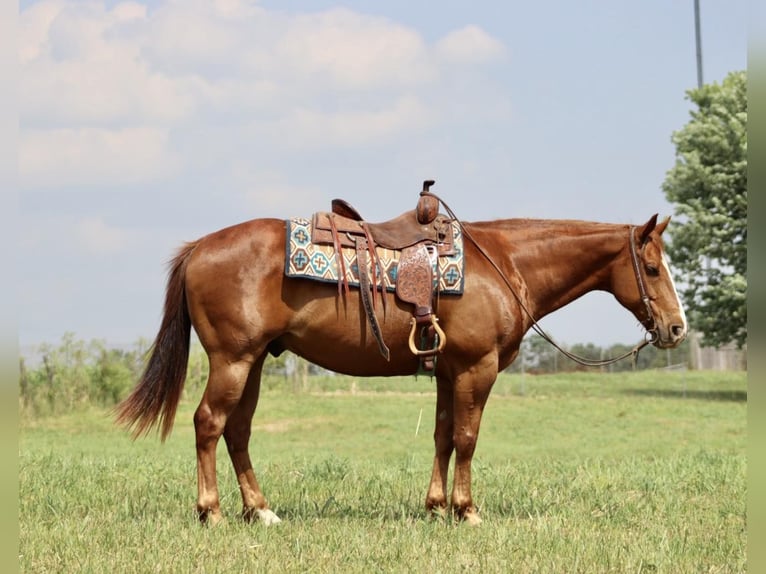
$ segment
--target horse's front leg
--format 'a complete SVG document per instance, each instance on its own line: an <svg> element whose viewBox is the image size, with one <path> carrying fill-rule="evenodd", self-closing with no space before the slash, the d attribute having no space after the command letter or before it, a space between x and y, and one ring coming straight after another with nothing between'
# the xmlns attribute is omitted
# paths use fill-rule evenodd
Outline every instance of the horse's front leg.
<svg viewBox="0 0 766 574"><path fill-rule="evenodd" d="M496 361L489 361L486 368L474 368L456 378L454 388L453 442L456 455L452 495L452 508L456 515L470 524L475 525L481 522L478 511L473 502L471 488L471 467L473 455L476 447L483 410L490 391L497 375Z"/></svg>
<svg viewBox="0 0 766 574"><path fill-rule="evenodd" d="M432 475L426 498L426 509L430 512L445 515L447 508L447 483L450 459L453 451L453 390L451 381L443 377L437 376L436 418L434 436L435 452Z"/></svg>
<svg viewBox="0 0 766 574"><path fill-rule="evenodd" d="M266 355L262 355L251 368L246 385L239 402L229 417L224 430L224 437L239 485L243 503L243 517L247 522L258 519L267 525L275 524L281 522L280 518L270 509L259 485L253 469L248 449L251 432L252 419L257 406L259 396L262 366Z"/></svg>

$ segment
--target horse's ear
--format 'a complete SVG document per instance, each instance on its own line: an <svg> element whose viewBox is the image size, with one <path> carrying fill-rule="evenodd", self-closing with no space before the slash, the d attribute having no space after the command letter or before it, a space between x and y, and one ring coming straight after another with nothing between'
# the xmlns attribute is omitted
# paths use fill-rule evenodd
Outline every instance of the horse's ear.
<svg viewBox="0 0 766 574"><path fill-rule="evenodd" d="M655 213L649 220L642 228L639 235L641 245L645 244L648 240L649 236L656 227L657 223L658 214Z"/></svg>
<svg viewBox="0 0 766 574"><path fill-rule="evenodd" d="M671 218L670 215L663 220L659 223L656 226L655 230L658 235L662 235L665 230L670 222Z"/></svg>

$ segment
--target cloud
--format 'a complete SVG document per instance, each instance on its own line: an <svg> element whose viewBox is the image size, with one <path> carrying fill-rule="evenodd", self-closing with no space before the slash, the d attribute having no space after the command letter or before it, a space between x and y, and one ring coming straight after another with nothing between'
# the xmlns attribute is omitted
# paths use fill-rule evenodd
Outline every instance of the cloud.
<svg viewBox="0 0 766 574"><path fill-rule="evenodd" d="M421 36L414 30L384 18L360 14L344 9L334 9L323 13L299 15L290 23L276 48L278 62L292 73L318 82L325 87L333 89L362 90L408 86L416 86L435 79L436 72L427 47Z"/></svg>
<svg viewBox="0 0 766 574"><path fill-rule="evenodd" d="M48 33L52 22L58 14L64 7L64 1L46 1L34 4L22 12L19 19L18 32L19 61L23 67L30 62L42 56L46 46Z"/></svg>
<svg viewBox="0 0 766 574"><path fill-rule="evenodd" d="M210 161L209 149L226 151L214 168L226 173L254 142L268 141L270 150L346 150L355 147L410 140L413 134L459 121L454 107L465 109L473 102L485 110L493 106L489 75L481 82L484 67L504 53L503 45L479 27L471 26L452 31L436 43L428 43L417 30L389 19L340 8L310 13L271 11L253 3L234 0L167 0L149 8L138 2L125 2L109 7L101 2L46 0L23 10L20 16L19 58L21 63L19 171L23 188L87 185L131 185L161 179ZM475 67L478 73L462 84L452 68L459 65L462 73Z"/></svg>
<svg viewBox="0 0 766 574"><path fill-rule="evenodd" d="M60 62L44 61L31 64L24 71L19 87L23 127L55 126L60 127L87 126L119 127L133 126L148 122L164 125L172 125L193 115L198 87L193 79L174 81L149 71L134 59L114 53L110 56L104 55L96 61L77 60Z"/></svg>
<svg viewBox="0 0 766 574"><path fill-rule="evenodd" d="M478 64L492 61L500 58L505 55L506 50L502 43L477 26L470 25L449 33L437 43L436 50L443 58L449 62L467 64Z"/></svg>
<svg viewBox="0 0 766 574"><path fill-rule="evenodd" d="M108 182L115 186L136 184L162 179L178 171L180 160L169 148L167 131L155 128L130 128L115 130L99 128L27 130L21 133L19 140L19 179L21 188L86 186L103 184Z"/></svg>
<svg viewBox="0 0 766 574"><path fill-rule="evenodd" d="M324 94L381 96L436 86L447 76L439 61L470 63L485 62L503 53L502 43L474 25L453 31L432 46L416 30L385 18L338 8L314 13L271 12L252 4L229 0L214 2L195 0L162 2L151 10L136 2L121 2L108 11L102 3L49 0L32 5L20 14L21 108L23 125L43 121L104 125L120 121L140 125L150 121L168 123L187 118L221 101L231 102L226 93L265 92L286 106L310 102Z"/></svg>
<svg viewBox="0 0 766 574"><path fill-rule="evenodd" d="M268 32L267 13L258 7L238 2L211 2L203 0L186 0L182 2L175 1L161 2L157 8L152 10L150 17L141 31L141 57L151 68L169 77L178 77L193 75L214 80L222 77L242 75L242 62L247 60L254 46L258 46L262 41L260 32Z"/></svg>
<svg viewBox="0 0 766 574"><path fill-rule="evenodd" d="M20 56L22 70L19 86L19 96L22 127L51 126L61 127L80 126L120 126L143 124L147 122L169 124L189 116L193 111L197 87L193 78L174 80L151 70L140 54L146 38L138 29L146 19L146 7L133 3L117 4L112 11L107 11L99 4L81 3L46 2L34 5L20 16Z"/></svg>

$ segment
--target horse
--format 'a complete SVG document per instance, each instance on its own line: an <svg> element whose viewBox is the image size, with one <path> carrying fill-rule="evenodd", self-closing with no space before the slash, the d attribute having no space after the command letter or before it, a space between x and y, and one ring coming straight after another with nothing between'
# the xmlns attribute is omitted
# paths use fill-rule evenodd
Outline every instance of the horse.
<svg viewBox="0 0 766 574"><path fill-rule="evenodd" d="M275 524L281 519L271 510L254 473L248 449L252 419L258 403L262 369L266 356L290 351L326 369L352 376L404 376L416 373L420 362L407 345L412 312L399 299L389 300L379 326L390 347L390 357L386 361L366 327L366 318L358 288L342 294L334 285L285 275L286 220L255 219L216 231L181 247L170 263L162 320L142 376L128 397L116 408L116 421L132 431L134 438L157 426L163 442L171 431L186 375L191 327L195 330L209 360L209 379L194 417L198 483L196 509L201 523L214 524L222 519L216 472L216 448L222 434L241 490L244 520ZM463 295L438 299L439 324L447 340L434 368L436 395L433 469L424 504L428 513L453 516L472 525L482 522L471 492L471 465L485 405L497 375L517 358L523 336L538 320L593 290L607 291L643 325L650 337L645 342L662 349L677 347L687 335L687 322L664 253L662 236L671 218L657 222L657 213L641 226L572 220L516 219L460 223L464 232L465 281ZM453 451L455 456L451 495L448 501L448 474Z"/></svg>

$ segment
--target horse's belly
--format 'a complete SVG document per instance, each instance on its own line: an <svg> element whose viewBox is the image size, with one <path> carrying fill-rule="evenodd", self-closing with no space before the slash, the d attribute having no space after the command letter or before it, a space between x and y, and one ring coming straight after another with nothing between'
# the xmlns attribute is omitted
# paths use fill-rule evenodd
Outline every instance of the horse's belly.
<svg viewBox="0 0 766 574"><path fill-rule="evenodd" d="M331 371L354 376L391 376L412 374L416 372L418 367L418 360L410 351L407 343L408 329L391 329L381 324L383 340L390 352L390 361L384 358L377 342L368 325L348 324L344 321L338 321L330 324L315 324L307 326L300 334L289 334L279 339L285 348L315 364Z"/></svg>

